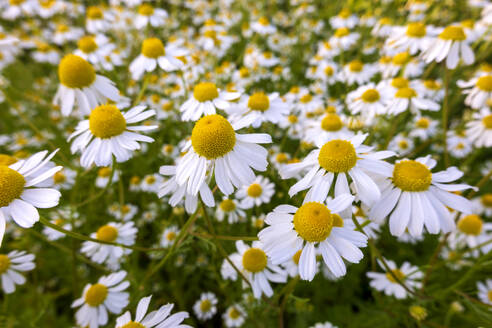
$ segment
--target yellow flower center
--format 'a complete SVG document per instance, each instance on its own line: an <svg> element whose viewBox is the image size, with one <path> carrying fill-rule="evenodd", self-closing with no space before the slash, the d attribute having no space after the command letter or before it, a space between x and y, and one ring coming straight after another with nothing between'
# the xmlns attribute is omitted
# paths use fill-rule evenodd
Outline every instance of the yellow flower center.
<svg viewBox="0 0 492 328"><path fill-rule="evenodd" d="M335 213L332 214L333 222L333 226L336 227L342 227L344 226L344 222L340 215Z"/></svg>
<svg viewBox="0 0 492 328"><path fill-rule="evenodd" d="M71 54L64 57L60 62L58 69L58 73L60 81L62 84L70 88L82 88L90 86L94 81L96 77L95 71L92 65L84 59L78 56Z"/></svg>
<svg viewBox="0 0 492 328"><path fill-rule="evenodd" d="M342 27L337 29L334 34L335 37L340 38L349 35L350 33L349 29L345 27Z"/></svg>
<svg viewBox="0 0 492 328"><path fill-rule="evenodd" d="M155 183L156 181L156 180L155 176L149 176L145 178L146 183L150 185Z"/></svg>
<svg viewBox="0 0 492 328"><path fill-rule="evenodd" d="M234 320L239 318L241 316L241 312L236 309L237 308L234 308L230 309L229 313L229 317Z"/></svg>
<svg viewBox="0 0 492 328"><path fill-rule="evenodd" d="M236 206L233 200L229 199L224 199L220 204L220 208L225 212L231 212L235 210L236 208Z"/></svg>
<svg viewBox="0 0 492 328"><path fill-rule="evenodd" d="M279 163L286 163L288 162L288 158L286 154L284 153L281 153L277 154L276 158L276 162Z"/></svg>
<svg viewBox="0 0 492 328"><path fill-rule="evenodd" d="M126 121L124 117L116 106L107 104L96 107L91 113L89 117L89 128L93 135L99 138L104 139L109 138L120 135L125 131L126 127Z"/></svg>
<svg viewBox="0 0 492 328"><path fill-rule="evenodd" d="M424 82L424 86L428 89L432 90L436 90L440 89L440 84L435 80L425 80Z"/></svg>
<svg viewBox="0 0 492 328"><path fill-rule="evenodd" d="M423 164L419 162L412 160L405 160L395 164L393 172L393 181L394 185L404 191L413 192L419 192L423 191L428 190L432 180L432 175L429 169Z"/></svg>
<svg viewBox="0 0 492 328"><path fill-rule="evenodd" d="M154 9L150 4L144 3L145 4L140 5L138 9L138 13L143 16L150 16L154 14Z"/></svg>
<svg viewBox="0 0 492 328"><path fill-rule="evenodd" d="M354 60L349 63L349 70L352 72L361 72L363 68L363 63L359 60Z"/></svg>
<svg viewBox="0 0 492 328"><path fill-rule="evenodd" d="M481 63L480 69L481 71L489 73L492 72L492 65L491 65L487 63L483 63L482 65Z"/></svg>
<svg viewBox="0 0 492 328"><path fill-rule="evenodd" d="M384 17L380 19L379 22L380 25L388 25L392 23L390 22L392 22L390 18L386 17Z"/></svg>
<svg viewBox="0 0 492 328"><path fill-rule="evenodd" d="M426 25L420 22L413 22L415 23L411 23L407 26L406 35L410 37L420 38L426 35Z"/></svg>
<svg viewBox="0 0 492 328"><path fill-rule="evenodd" d="M103 167L98 170L98 177L105 178L109 177L111 173L111 168L107 167Z"/></svg>
<svg viewBox="0 0 492 328"><path fill-rule="evenodd" d="M457 226L460 231L466 234L471 235L477 236L478 235L482 232L483 222L481 218L477 215L476 214L472 214L464 217L459 220Z"/></svg>
<svg viewBox="0 0 492 328"><path fill-rule="evenodd" d="M145 326L140 323L132 321L129 322L124 325L118 328L146 328Z"/></svg>
<svg viewBox="0 0 492 328"><path fill-rule="evenodd" d="M312 95L308 93L304 95L300 98L300 102L303 103L309 103L312 99Z"/></svg>
<svg viewBox="0 0 492 328"><path fill-rule="evenodd" d="M107 242L113 242L117 239L118 235L118 230L114 227L110 225L104 225L98 229L96 235L96 239Z"/></svg>
<svg viewBox="0 0 492 328"><path fill-rule="evenodd" d="M343 123L340 117L336 114L332 113L327 113L321 122L321 126L323 130L330 132L338 131L343 127Z"/></svg>
<svg viewBox="0 0 492 328"><path fill-rule="evenodd" d="M11 263L9 258L7 255L1 254L0 255L0 275L5 273L9 268Z"/></svg>
<svg viewBox="0 0 492 328"><path fill-rule="evenodd" d="M241 78L245 78L250 76L250 73L248 69L249 68L243 67L241 69L240 67L239 74Z"/></svg>
<svg viewBox="0 0 492 328"><path fill-rule="evenodd" d="M19 198L23 192L25 183L25 179L21 174L14 170L6 166L0 165L0 208L8 205L15 199Z"/></svg>
<svg viewBox="0 0 492 328"><path fill-rule="evenodd" d="M65 182L66 181L66 177L63 171L57 171L53 176L53 180L55 184L60 184Z"/></svg>
<svg viewBox="0 0 492 328"><path fill-rule="evenodd" d="M17 162L17 159L12 156L4 154L0 154L0 165L3 165L8 166Z"/></svg>
<svg viewBox="0 0 492 328"><path fill-rule="evenodd" d="M289 123L293 124L298 122L298 117L295 115L289 115L288 118Z"/></svg>
<svg viewBox="0 0 492 328"><path fill-rule="evenodd" d="M326 76L332 76L334 74L334 70L332 66L327 66L324 68L324 72Z"/></svg>
<svg viewBox="0 0 492 328"><path fill-rule="evenodd" d="M97 43L95 41L95 37L93 36L85 36L78 40L77 45L79 49L83 52L87 54L94 52L98 47Z"/></svg>
<svg viewBox="0 0 492 328"><path fill-rule="evenodd" d="M267 265L267 257L264 251L258 248L251 248L244 252L242 260L243 265L244 269L250 272L256 273L264 270Z"/></svg>
<svg viewBox="0 0 492 328"><path fill-rule="evenodd" d="M443 39L444 40L461 41L466 39L466 36L462 27L458 26L448 26L439 34L439 38Z"/></svg>
<svg viewBox="0 0 492 328"><path fill-rule="evenodd" d="M333 225L333 217L329 209L323 204L316 202L307 202L298 209L294 216L294 227L300 237L309 242L320 242L325 240L330 235Z"/></svg>
<svg viewBox="0 0 492 328"><path fill-rule="evenodd" d="M389 281L393 283L398 283L394 277L392 276L394 275L395 276L397 277L399 281L403 281L405 277L404 273L400 270L398 269L394 269L390 271L394 274L393 275L391 273L389 272L386 273L386 276Z"/></svg>
<svg viewBox="0 0 492 328"><path fill-rule="evenodd" d="M168 232L166 236L166 239L169 241L174 241L176 237L176 233L173 231L169 232Z"/></svg>
<svg viewBox="0 0 492 328"><path fill-rule="evenodd" d="M416 122L416 126L419 128L423 129L427 129L429 127L430 123L429 119L425 118L421 118Z"/></svg>
<svg viewBox="0 0 492 328"><path fill-rule="evenodd" d="M206 299L202 301L201 300L200 306L200 310L205 313L211 310L212 306L212 304L210 300Z"/></svg>
<svg viewBox="0 0 492 328"><path fill-rule="evenodd" d="M92 307L96 307L100 305L104 302L106 298L108 293L108 289L105 285L97 283L97 284L92 285L87 291L85 295L85 301L88 305Z"/></svg>
<svg viewBox="0 0 492 328"><path fill-rule="evenodd" d="M292 258L293 262L297 265L299 264L300 257L302 253L302 249L300 250L299 250L294 254Z"/></svg>
<svg viewBox="0 0 492 328"><path fill-rule="evenodd" d="M481 200L480 200L482 205L486 207L492 207L492 193L489 193L482 195Z"/></svg>
<svg viewBox="0 0 492 328"><path fill-rule="evenodd" d="M488 291L487 295L490 302L492 302L492 290Z"/></svg>
<svg viewBox="0 0 492 328"><path fill-rule="evenodd" d="M10 0L9 3L14 6L19 5L25 2L25 0Z"/></svg>
<svg viewBox="0 0 492 328"><path fill-rule="evenodd" d="M269 20L265 17L261 17L258 21L258 23L264 26L268 26L269 24Z"/></svg>
<svg viewBox="0 0 492 328"><path fill-rule="evenodd" d="M102 10L98 7L94 6L91 6L87 8L87 18L92 19L101 19L103 18L103 14Z"/></svg>
<svg viewBox="0 0 492 328"><path fill-rule="evenodd" d="M492 92L492 75L487 75L481 77L477 80L476 85L480 90L487 92Z"/></svg>
<svg viewBox="0 0 492 328"><path fill-rule="evenodd" d="M261 92L256 92L251 95L248 101L248 106L250 109L259 111L263 112L269 109L270 104L268 96L265 93Z"/></svg>
<svg viewBox="0 0 492 328"><path fill-rule="evenodd" d="M64 33L69 31L70 29L67 25L63 24L58 24L56 30L57 32Z"/></svg>
<svg viewBox="0 0 492 328"><path fill-rule="evenodd" d="M46 0L42 1L39 1L40 6L46 9L52 8L51 7L55 4L55 0Z"/></svg>
<svg viewBox="0 0 492 328"><path fill-rule="evenodd" d="M247 194L251 197L256 198L262 195L262 188L260 184L256 183L254 183L250 185L247 190Z"/></svg>
<svg viewBox="0 0 492 328"><path fill-rule="evenodd" d="M319 165L327 171L335 173L347 172L353 167L354 167L357 161L357 157L355 149L351 142L344 140L337 139L328 142L323 145L320 151L318 158Z"/></svg>
<svg viewBox="0 0 492 328"><path fill-rule="evenodd" d="M483 116L482 122L484 126L488 129L492 129L492 114L491 114L489 115L488 115L484 117Z"/></svg>
<svg viewBox="0 0 492 328"><path fill-rule="evenodd" d="M211 82L201 82L195 86L193 92L194 98L200 102L204 102L212 100L218 97L219 95L218 90L215 84Z"/></svg>
<svg viewBox="0 0 492 328"><path fill-rule="evenodd" d="M401 66L405 65L410 59L410 56L408 52L402 52L397 54L392 58L392 62L394 65Z"/></svg>
<svg viewBox="0 0 492 328"><path fill-rule="evenodd" d="M157 58L165 55L165 49L163 44L161 40L157 38L148 38L143 41L142 45L141 52L145 57L150 58Z"/></svg>
<svg viewBox="0 0 492 328"><path fill-rule="evenodd" d="M409 99L417 96L417 94L414 89L413 89L409 87L404 87L399 89L398 89L394 96L397 98L405 98Z"/></svg>
<svg viewBox="0 0 492 328"><path fill-rule="evenodd" d="M234 130L231 124L221 115L216 114L214 115L207 115L198 120L193 129L191 139L193 148L197 154L208 159L213 159L221 157L230 152L233 148L236 142L236 138Z"/></svg>
<svg viewBox="0 0 492 328"><path fill-rule="evenodd" d="M380 95L378 91L375 89L368 89L363 93L361 97L364 102L369 103L373 103L379 100L380 99Z"/></svg>
<svg viewBox="0 0 492 328"><path fill-rule="evenodd" d="M398 143L398 147L401 149L406 149L410 146L409 145L407 141L403 139L404 140L400 140Z"/></svg>
<svg viewBox="0 0 492 328"><path fill-rule="evenodd" d="M394 87L398 89L405 88L406 88L409 86L409 82L407 79L399 77L392 79L391 84Z"/></svg>

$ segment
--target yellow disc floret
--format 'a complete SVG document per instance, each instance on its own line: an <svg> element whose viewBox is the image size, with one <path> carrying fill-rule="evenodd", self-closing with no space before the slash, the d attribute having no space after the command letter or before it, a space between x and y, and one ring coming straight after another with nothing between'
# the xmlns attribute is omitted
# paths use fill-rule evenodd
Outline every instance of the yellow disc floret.
<svg viewBox="0 0 492 328"><path fill-rule="evenodd" d="M96 307L100 305L104 302L106 298L108 293L108 289L105 285L97 283L97 284L92 285L87 291L85 295L85 301L88 305L92 307Z"/></svg>
<svg viewBox="0 0 492 328"><path fill-rule="evenodd" d="M487 92L492 92L492 75L486 75L481 77L477 80L476 85L480 90Z"/></svg>
<svg viewBox="0 0 492 328"><path fill-rule="evenodd" d="M294 216L294 228L301 238L309 242L320 242L325 240L330 235L333 225L333 217L329 209L323 204L316 202L307 202L298 209Z"/></svg>
<svg viewBox="0 0 492 328"><path fill-rule="evenodd" d="M420 38L426 35L426 25L420 22L414 22L412 23L411 23L407 26L406 35L410 37Z"/></svg>
<svg viewBox="0 0 492 328"><path fill-rule="evenodd" d="M254 273L259 272L264 270L267 265L267 257L264 251L258 248L251 248L244 252L242 260L243 267L248 271Z"/></svg>
<svg viewBox="0 0 492 328"><path fill-rule="evenodd" d="M443 39L444 40L461 41L466 39L466 36L462 27L458 26L448 26L439 34L439 38Z"/></svg>
<svg viewBox="0 0 492 328"><path fill-rule="evenodd" d="M248 101L248 107L253 110L261 111L263 112L269 109L270 105L269 99L267 95L265 93L261 92L256 92L251 95Z"/></svg>
<svg viewBox="0 0 492 328"><path fill-rule="evenodd" d="M335 173L347 172L354 167L357 161L357 157L355 149L351 142L344 140L336 139L338 140L332 140L324 144L321 149L318 158L319 165L327 171Z"/></svg>
<svg viewBox="0 0 492 328"><path fill-rule="evenodd" d="M124 325L120 327L117 328L146 328L145 326L140 323L132 321L129 322Z"/></svg>
<svg viewBox="0 0 492 328"><path fill-rule="evenodd" d="M109 138L120 135L125 131L126 127L126 121L124 117L116 106L107 104L96 107L91 113L89 117L89 126L90 130L94 136L102 139Z"/></svg>
<svg viewBox="0 0 492 328"><path fill-rule="evenodd" d="M0 165L3 165L8 166L17 162L17 159L15 157L8 155L4 154L0 154Z"/></svg>
<svg viewBox="0 0 492 328"><path fill-rule="evenodd" d="M218 90L215 84L211 82L201 82L194 87L193 94L194 98L200 102L204 102L212 100L218 97L219 95Z"/></svg>
<svg viewBox="0 0 492 328"><path fill-rule="evenodd" d="M457 226L460 231L466 234L476 236L480 235L482 231L483 225L483 221L479 216L475 214L471 214L464 217L459 220Z"/></svg>
<svg viewBox="0 0 492 328"><path fill-rule="evenodd" d="M403 281L405 277L405 275L401 270L397 269L394 269L390 271L394 274L393 275L389 272L386 273L386 276L389 281L393 283L398 283L396 279L393 277L395 276L397 277L399 281Z"/></svg>
<svg viewBox="0 0 492 328"><path fill-rule="evenodd" d="M346 36L350 34L350 30L348 28L344 27L337 29L334 34L335 37L340 38Z"/></svg>
<svg viewBox="0 0 492 328"><path fill-rule="evenodd" d="M429 127L430 123L429 119L425 118L421 118L417 120L416 125L419 128L423 129L427 129Z"/></svg>
<svg viewBox="0 0 492 328"><path fill-rule="evenodd" d="M58 73L60 81L62 84L70 88L82 88L90 86L94 81L96 77L95 71L92 65L84 59L78 56L71 54L64 57L60 62L58 69Z"/></svg>
<svg viewBox="0 0 492 328"><path fill-rule="evenodd" d="M380 99L380 95L377 89L367 89L361 96L362 100L367 103L373 103L379 100Z"/></svg>
<svg viewBox="0 0 492 328"><path fill-rule="evenodd" d="M484 117L483 116L482 122L484 126L488 129L492 129L492 114L491 114L489 115L488 115Z"/></svg>
<svg viewBox="0 0 492 328"><path fill-rule="evenodd" d="M96 235L96 239L107 242L113 242L117 239L118 235L118 230L114 227L110 225L104 225L97 230Z"/></svg>
<svg viewBox="0 0 492 328"><path fill-rule="evenodd" d="M203 312L208 312L212 308L212 304L210 300L206 299L202 301L201 300L200 306L200 310Z"/></svg>
<svg viewBox="0 0 492 328"><path fill-rule="evenodd" d="M6 272L9 268L11 263L9 258L7 255L1 254L0 255L0 275Z"/></svg>
<svg viewBox="0 0 492 328"><path fill-rule="evenodd" d="M0 207L8 206L13 200L19 198L23 192L25 183L25 179L21 174L14 170L4 165L0 165Z"/></svg>
<svg viewBox="0 0 492 328"><path fill-rule="evenodd" d="M333 226L336 227L342 227L344 226L344 222L340 215L335 213L332 214L333 222Z"/></svg>
<svg viewBox="0 0 492 328"><path fill-rule="evenodd" d="M302 253L302 249L296 252L292 258L293 262L297 265L299 264L300 257Z"/></svg>
<svg viewBox="0 0 492 328"><path fill-rule="evenodd" d="M404 191L413 192L419 192L428 190L432 180L432 175L430 171L427 166L419 162L412 160L404 160L400 162L395 164L393 172L393 181L394 185Z"/></svg>
<svg viewBox="0 0 492 328"><path fill-rule="evenodd" d="M261 185L257 183L253 183L248 187L247 192L248 196L255 198L259 197L262 193L262 189Z"/></svg>
<svg viewBox="0 0 492 328"><path fill-rule="evenodd" d="M157 58L165 55L165 49L163 44L161 40L157 38L148 38L143 41L142 45L141 52L145 57L150 58Z"/></svg>
<svg viewBox="0 0 492 328"><path fill-rule="evenodd" d="M480 199L481 204L486 207L492 207L492 193L488 193L483 195L482 195Z"/></svg>
<svg viewBox="0 0 492 328"><path fill-rule="evenodd" d="M103 12L100 7L95 6L91 6L87 8L87 10L86 14L87 18L95 20L104 18L103 17Z"/></svg>
<svg viewBox="0 0 492 328"><path fill-rule="evenodd" d="M222 211L227 212L231 212L235 210L236 208L236 206L233 200L229 199L225 199L220 203L220 207Z"/></svg>
<svg viewBox="0 0 492 328"><path fill-rule="evenodd" d="M417 94L414 89L408 87L405 87L398 89L394 96L397 98L404 98L409 99L417 96Z"/></svg>
<svg viewBox="0 0 492 328"><path fill-rule="evenodd" d="M339 131L343 126L343 123L341 119L337 114L333 113L329 113L324 116L324 117L321 122L321 128L326 131L331 132Z"/></svg>
<svg viewBox="0 0 492 328"><path fill-rule="evenodd" d="M398 89L405 88L406 88L409 86L409 82L407 79L399 77L392 79L391 84L394 87Z"/></svg>
<svg viewBox="0 0 492 328"><path fill-rule="evenodd" d="M95 40L94 36L85 36L78 40L77 45L79 49L83 52L87 54L94 52L98 47L98 46Z"/></svg>
<svg viewBox="0 0 492 328"><path fill-rule="evenodd" d="M144 16L152 16L154 13L154 9L151 5L147 3L143 3L143 4L139 6L138 10L138 14Z"/></svg>
<svg viewBox="0 0 492 328"><path fill-rule="evenodd" d="M363 68L363 63L359 60L354 60L349 63L349 70L352 72L361 72Z"/></svg>
<svg viewBox="0 0 492 328"><path fill-rule="evenodd" d="M212 115L208 115L201 118L195 125L192 131L191 139L193 148L197 154L208 159L215 159L224 156L232 150L236 142L236 138L234 130L231 124L223 116L216 114Z"/></svg>

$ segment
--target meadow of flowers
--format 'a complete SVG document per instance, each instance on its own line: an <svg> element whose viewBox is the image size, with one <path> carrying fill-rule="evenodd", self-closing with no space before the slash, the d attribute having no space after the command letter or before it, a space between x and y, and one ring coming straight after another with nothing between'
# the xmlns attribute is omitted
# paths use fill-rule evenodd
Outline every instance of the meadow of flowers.
<svg viewBox="0 0 492 328"><path fill-rule="evenodd" d="M60 327L64 328L291 327L338 328L349 327L492 327L492 0L376 0L372 1L280 0L120 0L98 1L38 0L0 0L0 327Z"/></svg>

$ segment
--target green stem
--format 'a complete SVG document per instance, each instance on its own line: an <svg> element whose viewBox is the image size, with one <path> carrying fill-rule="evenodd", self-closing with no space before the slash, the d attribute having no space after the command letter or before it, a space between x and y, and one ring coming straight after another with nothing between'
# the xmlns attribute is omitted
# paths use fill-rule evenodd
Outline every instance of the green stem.
<svg viewBox="0 0 492 328"><path fill-rule="evenodd" d="M442 113L442 121L443 137L444 163L446 168L449 167L449 157L447 143L448 120L449 104L449 90L450 74L450 70L445 66L445 79L444 77L445 85L445 97L443 102Z"/></svg>
<svg viewBox="0 0 492 328"><path fill-rule="evenodd" d="M82 202L78 204L73 205L75 209L76 208L77 208L92 202L93 201L104 195L107 191L109 187L112 183L114 174L116 169L116 162L113 157L113 163L111 171L110 176L106 185L100 192Z"/></svg>
<svg viewBox="0 0 492 328"><path fill-rule="evenodd" d="M147 88L150 78L150 74L148 73L146 73L144 79L142 87L133 105L134 106L138 105L142 99Z"/></svg>

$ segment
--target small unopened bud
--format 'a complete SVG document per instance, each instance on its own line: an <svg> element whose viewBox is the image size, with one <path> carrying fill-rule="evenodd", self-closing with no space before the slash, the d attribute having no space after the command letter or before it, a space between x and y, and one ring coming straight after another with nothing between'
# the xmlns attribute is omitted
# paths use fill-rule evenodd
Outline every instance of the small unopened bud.
<svg viewBox="0 0 492 328"><path fill-rule="evenodd" d="M464 308L459 302L455 301L451 303L450 308L451 311L457 313L462 313L464 310Z"/></svg>
<svg viewBox="0 0 492 328"><path fill-rule="evenodd" d="M420 321L424 320L427 316L427 310L424 308L420 306L416 305L409 307L409 312L410 314L415 320Z"/></svg>

